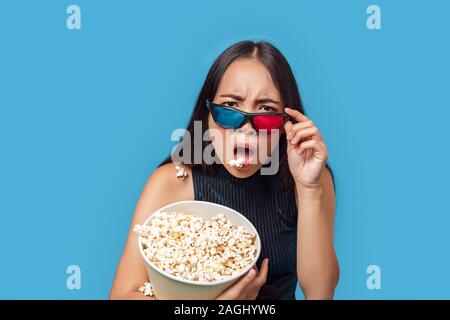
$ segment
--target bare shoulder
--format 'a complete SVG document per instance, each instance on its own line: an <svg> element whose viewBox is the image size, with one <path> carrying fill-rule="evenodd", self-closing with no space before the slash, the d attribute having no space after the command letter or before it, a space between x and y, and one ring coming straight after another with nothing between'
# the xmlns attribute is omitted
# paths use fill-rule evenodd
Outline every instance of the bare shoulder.
<svg viewBox="0 0 450 320"><path fill-rule="evenodd" d="M192 185L192 173L190 167L185 165L177 165L173 163L169 163L157 168L152 174L149 179L148 184L152 184L153 186L158 188L161 193L168 194L172 195L176 197L176 193L180 194L186 194L191 189ZM180 179L177 175L177 167L185 171L187 174L184 179Z"/></svg>
<svg viewBox="0 0 450 320"><path fill-rule="evenodd" d="M194 195L192 179L192 172L189 166L184 165L180 165L188 175L183 180L177 177L177 172L176 165L172 163L168 163L154 170L146 183L135 209L136 218L142 222L147 218L149 214L166 205L174 202L186 200L194 200Z"/></svg>

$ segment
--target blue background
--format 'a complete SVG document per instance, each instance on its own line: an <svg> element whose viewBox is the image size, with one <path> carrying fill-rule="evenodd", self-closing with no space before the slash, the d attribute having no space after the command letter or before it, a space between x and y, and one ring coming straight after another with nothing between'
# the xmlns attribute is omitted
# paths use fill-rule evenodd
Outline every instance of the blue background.
<svg viewBox="0 0 450 320"><path fill-rule="evenodd" d="M148 177L173 146L170 140L171 130L186 126L197 95L212 61L228 46L243 39L272 41L285 54L297 77L307 113L320 129L328 145L337 185L336 246L341 268L341 276L335 299L450 298L450 279L448 190L450 153L448 149L449 30L448 17L450 5L449 1L236 1L29 1L2 1L0 5L0 243L1 247L0 298L106 299L122 251L135 205ZM373 3L381 6L382 30L368 30L366 26L366 8ZM82 290L67 290L66 285L66 267L72 264L80 265ZM66 9L71 3L81 6L81 30L67 30ZM381 267L381 290L368 290L366 269L371 263Z"/></svg>

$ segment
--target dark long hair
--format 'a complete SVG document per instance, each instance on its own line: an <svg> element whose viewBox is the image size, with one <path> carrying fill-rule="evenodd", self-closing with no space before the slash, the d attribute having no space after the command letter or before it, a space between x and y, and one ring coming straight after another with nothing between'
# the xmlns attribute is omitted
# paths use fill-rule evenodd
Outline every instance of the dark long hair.
<svg viewBox="0 0 450 320"><path fill-rule="evenodd" d="M194 138L194 121L202 121L202 138L205 131L208 127L208 120L209 110L205 107L205 102L208 98L212 99L216 94L221 80L226 70L231 63L237 60L246 59L258 59L267 69L286 106L297 110L305 115L297 84L289 64L283 55L275 46L268 42L264 41L259 42L247 41L241 41L229 47L215 60L208 73L199 94L190 120L188 125L186 134ZM287 141L284 134L279 139L279 173L282 178L285 189L288 190L294 187L294 181L288 166L286 149L287 145ZM185 165L198 169L203 172L213 174L214 170L212 166L204 163L198 164L194 162L194 153L191 151L191 161ZM182 155L183 143L179 143L174 151ZM171 154L158 166L172 162ZM191 139L191 145L186 147L190 147L194 151L194 143L195 139ZM202 152L209 142L203 141ZM326 166L330 171L333 177L331 169L327 162Z"/></svg>

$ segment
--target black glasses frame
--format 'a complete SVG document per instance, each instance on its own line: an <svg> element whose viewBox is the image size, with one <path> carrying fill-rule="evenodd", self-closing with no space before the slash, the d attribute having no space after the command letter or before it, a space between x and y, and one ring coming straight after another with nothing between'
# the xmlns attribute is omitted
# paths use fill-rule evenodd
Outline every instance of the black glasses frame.
<svg viewBox="0 0 450 320"><path fill-rule="evenodd" d="M256 130L253 120L254 116L274 115L281 116L285 118L283 124L292 119L287 113L281 112L261 112L251 113L247 112L234 108L219 104L214 103L207 99L206 102L206 106L211 113L214 120L216 121L215 117L214 108L223 108L232 111L238 112L244 115L243 121L241 123L238 127L227 127L215 122L220 126L227 129L236 129L240 128L249 121L254 129ZM280 129L284 128L281 124Z"/></svg>

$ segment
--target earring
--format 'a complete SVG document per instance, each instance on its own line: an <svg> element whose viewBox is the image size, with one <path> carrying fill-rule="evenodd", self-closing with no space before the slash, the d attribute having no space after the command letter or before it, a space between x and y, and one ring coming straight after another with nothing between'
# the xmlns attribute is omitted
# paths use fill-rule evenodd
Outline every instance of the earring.
<svg viewBox="0 0 450 320"><path fill-rule="evenodd" d="M176 177L181 180L183 181L187 176L187 172L183 168L178 165L176 165L175 168L177 171Z"/></svg>

